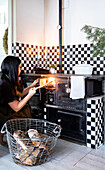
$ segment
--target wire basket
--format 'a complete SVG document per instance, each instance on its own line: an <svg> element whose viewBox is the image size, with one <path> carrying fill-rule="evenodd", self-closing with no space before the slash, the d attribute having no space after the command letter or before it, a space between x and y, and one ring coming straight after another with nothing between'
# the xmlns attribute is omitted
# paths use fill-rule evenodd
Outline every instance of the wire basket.
<svg viewBox="0 0 105 170"><path fill-rule="evenodd" d="M7 121L3 126L1 130L1 133L7 132L7 140L9 148L10 153L14 162L18 164L34 166L35 165L39 165L47 161L50 154L55 145L56 145L57 139L60 135L61 131L61 127L58 125L45 120L25 118L26 119L12 119ZM31 138L29 136L28 132L32 131L31 130L37 131L38 135Z"/></svg>

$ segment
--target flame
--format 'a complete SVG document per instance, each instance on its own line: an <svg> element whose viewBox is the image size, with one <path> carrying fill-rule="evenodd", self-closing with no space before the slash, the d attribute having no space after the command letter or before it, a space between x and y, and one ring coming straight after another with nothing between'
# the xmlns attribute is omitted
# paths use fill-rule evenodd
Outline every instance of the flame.
<svg viewBox="0 0 105 170"><path fill-rule="evenodd" d="M50 77L49 76L48 81L51 85L55 85L55 78L54 77Z"/></svg>
<svg viewBox="0 0 105 170"><path fill-rule="evenodd" d="M44 85L45 83L46 85L46 78L42 78L44 79L40 79L40 86Z"/></svg>
<svg viewBox="0 0 105 170"><path fill-rule="evenodd" d="M45 85L47 82L48 86L54 86L55 88L55 78L54 77L50 77L48 78L44 78L40 79L40 86Z"/></svg>

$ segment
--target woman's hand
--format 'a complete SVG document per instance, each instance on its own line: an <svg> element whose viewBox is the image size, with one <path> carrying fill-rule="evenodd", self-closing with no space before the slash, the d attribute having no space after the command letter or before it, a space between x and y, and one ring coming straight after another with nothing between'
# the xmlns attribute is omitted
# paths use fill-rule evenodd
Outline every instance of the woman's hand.
<svg viewBox="0 0 105 170"><path fill-rule="evenodd" d="M36 88L34 86L32 89L31 87L28 94L32 96L36 93Z"/></svg>
<svg viewBox="0 0 105 170"><path fill-rule="evenodd" d="M34 87L39 83L39 79L37 79L30 85L33 87Z"/></svg>
<svg viewBox="0 0 105 170"><path fill-rule="evenodd" d="M24 89L21 96L23 96L27 94L28 92L29 94L29 90L37 85L39 81L39 79L36 79L32 84Z"/></svg>

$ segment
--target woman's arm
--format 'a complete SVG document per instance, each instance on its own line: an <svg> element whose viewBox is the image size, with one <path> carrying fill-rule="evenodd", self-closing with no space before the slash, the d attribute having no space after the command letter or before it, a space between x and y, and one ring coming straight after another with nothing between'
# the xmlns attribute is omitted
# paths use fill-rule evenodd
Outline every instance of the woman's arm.
<svg viewBox="0 0 105 170"><path fill-rule="evenodd" d="M19 101L15 100L12 102L8 103L9 106L16 112L17 112L25 106L25 105L32 96L36 93L36 89L35 88L31 88L29 91L29 92L22 100L18 102Z"/></svg>
<svg viewBox="0 0 105 170"><path fill-rule="evenodd" d="M21 97L22 97L27 94L32 87L35 87L39 80L37 78L31 85L23 89L23 91L21 95Z"/></svg>
<svg viewBox="0 0 105 170"><path fill-rule="evenodd" d="M28 101L36 92L36 90L42 88L47 85L51 83L53 81L49 81L49 82L41 86L39 86L35 88L36 87L30 88L30 89L27 95L19 102L16 100L15 100L12 102L10 102L8 103L11 108L15 111L17 112L25 106L25 105Z"/></svg>

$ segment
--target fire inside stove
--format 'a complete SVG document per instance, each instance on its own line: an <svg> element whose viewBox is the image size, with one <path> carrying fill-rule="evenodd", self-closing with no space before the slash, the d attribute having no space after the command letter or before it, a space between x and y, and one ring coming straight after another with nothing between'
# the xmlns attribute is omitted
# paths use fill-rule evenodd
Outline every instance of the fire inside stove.
<svg viewBox="0 0 105 170"><path fill-rule="evenodd" d="M42 86L46 84L49 84L45 87L48 88L55 88L56 80L54 77L46 77L48 78L44 78L40 79L40 86Z"/></svg>

